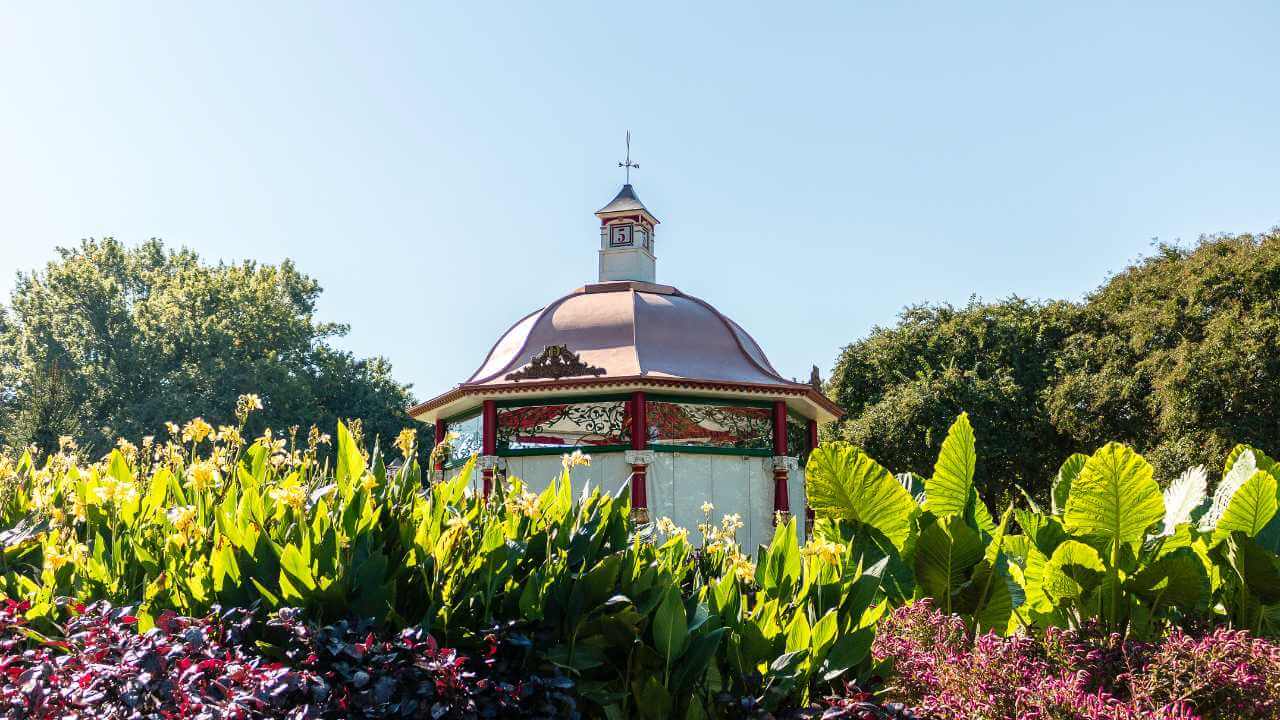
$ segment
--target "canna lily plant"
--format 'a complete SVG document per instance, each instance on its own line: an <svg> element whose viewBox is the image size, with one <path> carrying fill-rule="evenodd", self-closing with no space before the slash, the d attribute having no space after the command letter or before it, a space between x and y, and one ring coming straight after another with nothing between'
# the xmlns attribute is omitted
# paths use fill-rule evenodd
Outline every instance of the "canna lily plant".
<svg viewBox="0 0 1280 720"><path fill-rule="evenodd" d="M315 430L303 444L269 434L248 443L240 438L241 427L214 429L201 421L171 428L171 441L120 446L96 463L84 463L70 442L37 465L33 451L0 460L0 593L23 600L25 619L47 630L64 621L65 598L132 605L140 630L148 630L168 611L200 617L216 606L257 607L267 612L296 607L313 622L341 622L354 615L391 628L413 627L450 647L481 653L496 634L524 648L529 672L555 671L570 676L587 715L595 717L730 717L739 711L718 699L727 691L763 709L791 707L838 690L845 680L868 676L875 621L887 607L880 581L887 563L861 563L833 525L806 546L798 545L795 521L780 524L771 546L753 555L738 547L732 515L699 545L670 523L638 528L631 519L628 493L573 492L568 472L586 456L567 456L563 472L537 494L517 478L508 478L486 498L472 487L473 460L454 478L425 483L411 433L396 439L403 460L388 468L379 449L363 450L358 426L338 424L333 447Z"/></svg>

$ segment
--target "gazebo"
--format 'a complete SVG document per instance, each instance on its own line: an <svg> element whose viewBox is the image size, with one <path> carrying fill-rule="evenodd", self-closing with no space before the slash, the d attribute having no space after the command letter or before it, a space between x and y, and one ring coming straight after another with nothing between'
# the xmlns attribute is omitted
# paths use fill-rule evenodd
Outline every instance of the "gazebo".
<svg viewBox="0 0 1280 720"><path fill-rule="evenodd" d="M599 282L582 286L523 317L499 338L477 370L460 385L410 409L413 418L434 425L436 442L452 431L457 436L438 472L449 474L477 455L478 490L487 493L505 477L519 477L534 490L544 486L561 471L561 455L579 450L592 457L591 465L571 470L576 491L587 481L613 493L629 483L633 512L640 523L665 516L690 529L703 520L702 503L713 503L716 516L738 514L744 523L738 537L747 548L768 541L775 517L805 506L803 460L816 441L819 424L836 419L841 410L821 393L815 368L809 384L786 379L775 370L756 341L739 325L705 301L655 281L655 229L659 222L628 183L600 211Z"/></svg>

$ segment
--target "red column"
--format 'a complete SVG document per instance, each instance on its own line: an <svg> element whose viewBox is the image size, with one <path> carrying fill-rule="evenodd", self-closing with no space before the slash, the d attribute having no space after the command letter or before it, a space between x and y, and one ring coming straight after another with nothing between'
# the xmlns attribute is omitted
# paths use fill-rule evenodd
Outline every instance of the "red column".
<svg viewBox="0 0 1280 720"><path fill-rule="evenodd" d="M443 418L438 418L435 423L434 432L434 441L433 445L436 446L443 442L447 431L447 427ZM444 469L443 464L443 458L438 455L432 470L441 477Z"/></svg>
<svg viewBox="0 0 1280 720"><path fill-rule="evenodd" d="M644 391L637 391L632 394L628 408L631 422L631 449L636 450L646 449L647 443L647 407Z"/></svg>
<svg viewBox="0 0 1280 720"><path fill-rule="evenodd" d="M496 402L492 400L484 400L482 407L482 456L496 456L497 417L496 412ZM482 469L483 491L484 496L488 497L492 490L495 471L493 467L487 465Z"/></svg>
<svg viewBox="0 0 1280 720"><path fill-rule="evenodd" d="M785 401L775 401L773 408L774 457L784 457L788 455L787 438L787 407ZM774 499L775 521L779 513L790 513L788 489L788 471L785 464L780 466L775 460L774 471Z"/></svg>
<svg viewBox="0 0 1280 720"><path fill-rule="evenodd" d="M817 421L811 419L807 421L806 428L810 453L817 448L819 441ZM815 519L814 511L809 507L806 500L805 514L806 530L806 537L811 535Z"/></svg>
<svg viewBox="0 0 1280 720"><path fill-rule="evenodd" d="M644 391L637 391L632 394L628 407L631 423L631 450L636 451L646 450L647 445L647 405ZM639 522L648 522L647 493L647 465L642 463L633 463L631 467L631 498L632 516Z"/></svg>

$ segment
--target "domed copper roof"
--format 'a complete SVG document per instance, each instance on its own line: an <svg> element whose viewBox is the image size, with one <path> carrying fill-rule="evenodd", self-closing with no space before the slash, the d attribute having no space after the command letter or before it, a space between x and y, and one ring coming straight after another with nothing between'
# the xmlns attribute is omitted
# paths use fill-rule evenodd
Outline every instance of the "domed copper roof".
<svg viewBox="0 0 1280 720"><path fill-rule="evenodd" d="M414 418L431 419L447 406L452 413L463 399L514 393L545 395L556 392L656 387L752 396L786 397L810 410L804 414L829 419L839 415L839 409L808 384L794 382L779 375L756 342L740 326L707 303L669 286L630 281L589 284L522 318L497 341L480 367L459 387L410 410Z"/></svg>

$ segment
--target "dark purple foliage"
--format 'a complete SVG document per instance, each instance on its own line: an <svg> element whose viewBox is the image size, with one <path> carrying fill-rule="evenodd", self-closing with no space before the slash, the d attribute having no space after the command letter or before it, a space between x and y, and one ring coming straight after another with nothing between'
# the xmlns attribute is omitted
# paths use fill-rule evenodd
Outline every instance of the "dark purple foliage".
<svg viewBox="0 0 1280 720"><path fill-rule="evenodd" d="M267 660L249 641L252 613L236 609L208 619L189 619L165 612L150 631L140 635L128 610L103 603L69 608L70 616L58 639L47 639L31 630L23 617L30 604L6 600L0 603L0 697L5 718L58 718L73 717L230 719L247 718L427 718L431 720L510 717L559 718L576 716L571 683L562 677L544 677L521 671L518 646L490 635L483 658L472 659L436 645L429 635L409 629L394 637L381 637L364 625L343 623L318 629L302 622L287 612L271 624L284 640L272 648L280 660Z"/></svg>
<svg viewBox="0 0 1280 720"><path fill-rule="evenodd" d="M284 645L289 663L320 678L320 685L327 693L327 705L347 716L367 718L543 718L573 718L577 716L572 682L562 675L544 676L524 670L524 640L514 633L500 640L497 634L487 635L480 656L468 658L453 649L439 647L433 637L417 628L409 628L392 637L379 637L367 621L342 621L322 628L303 622L295 611L281 611L268 627L283 631L289 641Z"/></svg>

